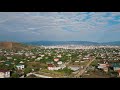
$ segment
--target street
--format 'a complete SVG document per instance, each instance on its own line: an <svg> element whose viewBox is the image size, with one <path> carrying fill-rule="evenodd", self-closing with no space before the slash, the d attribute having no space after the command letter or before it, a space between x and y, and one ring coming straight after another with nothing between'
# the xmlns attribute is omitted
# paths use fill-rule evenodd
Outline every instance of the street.
<svg viewBox="0 0 120 90"><path fill-rule="evenodd" d="M77 75L74 76L77 78L83 75L83 74L89 66L95 59L92 60L90 60L87 65L86 65L84 69L80 70L77 74Z"/></svg>

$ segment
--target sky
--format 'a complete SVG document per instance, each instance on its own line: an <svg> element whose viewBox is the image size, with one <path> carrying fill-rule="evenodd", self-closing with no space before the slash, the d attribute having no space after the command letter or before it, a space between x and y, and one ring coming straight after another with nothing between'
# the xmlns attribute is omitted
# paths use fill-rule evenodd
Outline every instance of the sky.
<svg viewBox="0 0 120 90"><path fill-rule="evenodd" d="M0 12L0 41L15 41L20 42L39 41L43 40L48 41L84 41L101 42L120 41L120 12Z"/></svg>

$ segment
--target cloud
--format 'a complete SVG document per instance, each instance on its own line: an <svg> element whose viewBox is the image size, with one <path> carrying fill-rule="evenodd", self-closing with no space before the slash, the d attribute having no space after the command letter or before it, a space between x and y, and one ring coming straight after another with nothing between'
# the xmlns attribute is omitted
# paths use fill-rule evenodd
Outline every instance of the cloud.
<svg viewBox="0 0 120 90"><path fill-rule="evenodd" d="M22 33L24 33L24 37L26 36L26 39L24 40L30 40L29 38L33 38L31 40L92 40L94 41L102 37L103 37L102 33L108 33L114 31L119 31L120 15L120 13L118 12L0 12L0 28L1 28L0 32L3 32L4 29L4 34L6 31L6 33L9 37L13 37L14 36L9 36L14 34L12 34L13 33L17 33L18 36L21 37L23 36ZM10 35L8 33L10 33ZM32 36L34 37L31 37Z"/></svg>

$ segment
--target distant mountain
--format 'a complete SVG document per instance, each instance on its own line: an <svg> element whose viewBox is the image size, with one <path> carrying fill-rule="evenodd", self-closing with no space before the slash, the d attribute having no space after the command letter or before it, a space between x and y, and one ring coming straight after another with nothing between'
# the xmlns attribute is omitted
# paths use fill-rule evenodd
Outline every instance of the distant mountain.
<svg viewBox="0 0 120 90"><path fill-rule="evenodd" d="M100 44L106 45L119 46L120 46L120 41L116 41L112 42L108 42L102 43Z"/></svg>
<svg viewBox="0 0 120 90"><path fill-rule="evenodd" d="M47 46L52 45L98 45L100 44L96 42L82 41L37 41L35 42L27 42L24 44L35 45L43 45Z"/></svg>
<svg viewBox="0 0 120 90"><path fill-rule="evenodd" d="M120 41L110 42L100 43L96 42L84 41L35 41L33 42L25 42L25 44L32 45L42 45L46 46L55 45L85 45L87 46L92 45L96 45L94 46L98 45L96 46L103 45L110 45L115 46L113 45L118 46L120 46Z"/></svg>
<svg viewBox="0 0 120 90"><path fill-rule="evenodd" d="M101 43L86 41L35 41L33 42L24 42L20 43L16 42L0 42L0 50L1 48L4 49L30 49L35 47L33 46L39 46L44 45L44 46L59 45L85 45L86 46L93 45L97 46L102 45L107 45L116 46L120 46L120 41L109 42Z"/></svg>

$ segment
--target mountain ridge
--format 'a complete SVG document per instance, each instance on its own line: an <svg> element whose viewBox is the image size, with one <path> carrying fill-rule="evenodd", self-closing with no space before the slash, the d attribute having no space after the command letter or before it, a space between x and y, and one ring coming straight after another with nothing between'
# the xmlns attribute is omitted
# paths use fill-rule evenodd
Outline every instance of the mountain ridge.
<svg viewBox="0 0 120 90"><path fill-rule="evenodd" d="M25 44L34 45L43 45L47 46L52 45L111 45L116 46L114 45L120 46L120 41L104 42L99 43L101 42L98 43L98 42L84 41L34 41L32 42L25 42Z"/></svg>
<svg viewBox="0 0 120 90"><path fill-rule="evenodd" d="M81 45L90 46L91 45L96 46L105 45L116 46L120 46L120 41L106 42L98 43L98 42L84 41L34 41L30 42L0 42L0 48L9 49L15 49L13 48L17 49L21 49L30 48L30 46L41 46L41 45L45 46L60 45Z"/></svg>

